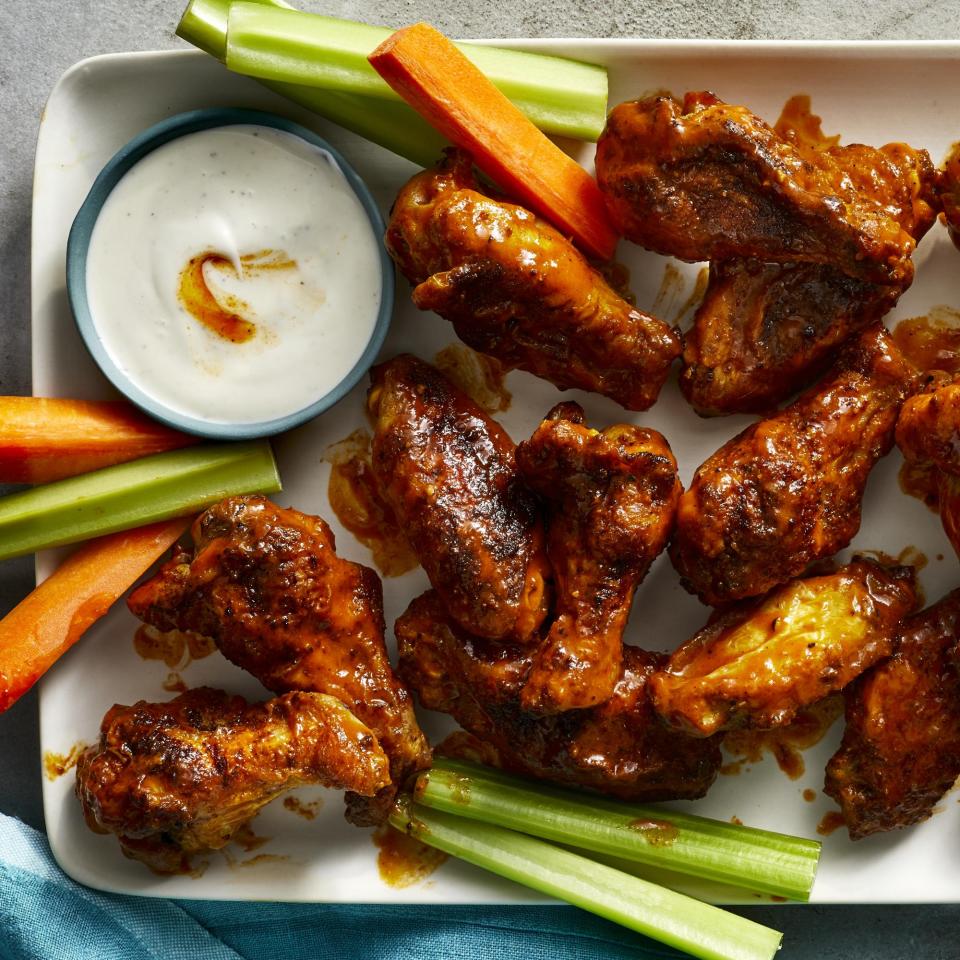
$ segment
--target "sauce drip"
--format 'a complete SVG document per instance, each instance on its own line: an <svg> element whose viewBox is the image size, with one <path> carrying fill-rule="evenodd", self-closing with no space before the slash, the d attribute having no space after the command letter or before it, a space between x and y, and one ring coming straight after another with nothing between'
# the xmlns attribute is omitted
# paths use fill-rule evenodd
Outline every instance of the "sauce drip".
<svg viewBox="0 0 960 960"><path fill-rule="evenodd" d="M394 888L405 888L423 881L435 871L447 858L447 854L426 845L387 824L375 830L372 836L374 843L379 849L377 862L381 881Z"/></svg>
<svg viewBox="0 0 960 960"><path fill-rule="evenodd" d="M814 802L816 798L816 791L810 788L806 788L803 792L802 796L805 801L809 803Z"/></svg>
<svg viewBox="0 0 960 960"><path fill-rule="evenodd" d="M801 751L819 742L843 711L843 701L841 696L831 696L799 712L793 722L788 725L770 730L742 730L729 732L724 741L724 749L736 759L732 762L721 767L721 773L728 775L738 773L746 763L755 763L761 760L765 751L773 755L780 769L791 779L797 779L806 771Z"/></svg>
<svg viewBox="0 0 960 960"><path fill-rule="evenodd" d="M134 634L134 649L143 660L162 661L167 667L183 669L193 661L202 659L212 654L216 648L215 642L210 638L192 632L172 631L164 632L148 625L141 625Z"/></svg>
<svg viewBox="0 0 960 960"><path fill-rule="evenodd" d="M678 325L684 321L688 315L698 307L706 291L709 280L709 270L706 266L699 270L691 290L684 298L683 294L687 286L686 276L674 265L668 262L664 266L664 271L660 286L651 307L651 312L671 324Z"/></svg>
<svg viewBox="0 0 960 960"><path fill-rule="evenodd" d="M960 310L946 305L939 305L931 308L928 315L901 320L894 329L892 336L897 345L907 358L922 371L942 370L952 374L960 373Z"/></svg>
<svg viewBox="0 0 960 960"><path fill-rule="evenodd" d="M53 781L64 775L76 766L87 745L81 741L72 746L68 753L64 755L52 752L45 752L43 759L44 772L48 780Z"/></svg>
<svg viewBox="0 0 960 960"><path fill-rule="evenodd" d="M512 401L512 395L503 382L508 369L496 359L477 352L464 345L454 343L449 345L437 353L434 360L435 366L484 410L491 414L508 410Z"/></svg>
<svg viewBox="0 0 960 960"><path fill-rule="evenodd" d="M816 828L818 834L824 836L828 836L846 824L841 813L837 811L828 811L821 819Z"/></svg>
<svg viewBox="0 0 960 960"><path fill-rule="evenodd" d="M373 563L384 577L397 577L417 567L418 561L392 510L381 496L373 475L371 461L371 435L361 428L328 448L324 458L332 465L327 492L331 507L342 525L371 550Z"/></svg>
<svg viewBox="0 0 960 960"><path fill-rule="evenodd" d="M249 304L234 295L214 292L209 286L209 274L214 271L237 274L236 266L229 258L213 251L207 251L191 258L181 272L178 285L178 300L188 314L222 338L234 343L243 343L253 338L257 332L257 326L242 314L251 312ZM270 250L263 250L256 253L241 255L240 260L240 276L271 271L296 269L297 263L284 254Z"/></svg>
<svg viewBox="0 0 960 960"><path fill-rule="evenodd" d="M935 513L939 513L939 487L938 480L939 472L931 461L904 461L899 472L899 484L902 492L918 499L926 505L928 509Z"/></svg>
<svg viewBox="0 0 960 960"><path fill-rule="evenodd" d="M823 132L821 118L812 112L810 95L797 94L787 100L774 127L776 133L782 138L798 146L809 148L816 151L825 151L840 144L841 135L826 136Z"/></svg>
<svg viewBox="0 0 960 960"><path fill-rule="evenodd" d="M312 801L305 801L293 796L286 796L283 801L283 807L288 810L309 821L314 820L322 808L324 803L322 797Z"/></svg>
<svg viewBox="0 0 960 960"><path fill-rule="evenodd" d="M627 826L631 829L641 833L646 841L651 845L660 847L672 845L679 835L679 829L671 821L652 819L639 819L628 822Z"/></svg>

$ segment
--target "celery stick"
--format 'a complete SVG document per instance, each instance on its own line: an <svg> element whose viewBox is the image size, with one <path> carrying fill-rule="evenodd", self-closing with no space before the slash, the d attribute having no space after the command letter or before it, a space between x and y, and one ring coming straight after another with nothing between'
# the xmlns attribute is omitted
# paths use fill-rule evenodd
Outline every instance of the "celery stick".
<svg viewBox="0 0 960 960"><path fill-rule="evenodd" d="M405 103L325 90L314 86L260 81L268 88L307 109L421 166L429 166L437 160L443 148L449 145L430 125ZM180 37L221 60L225 59L229 0L191 0L177 28ZM262 5L276 7L287 6L282 0L255 0Z"/></svg>
<svg viewBox="0 0 960 960"><path fill-rule="evenodd" d="M267 80L315 85L329 90L356 93L376 98L399 99L398 95L377 75L366 58L392 31L385 28L293 10L279 9L256 2L233 2L229 10L226 63L230 70ZM597 140L606 120L607 76L605 68L563 58L460 42L457 47L537 126L549 133L590 141Z"/></svg>
<svg viewBox="0 0 960 960"><path fill-rule="evenodd" d="M465 819L401 801L391 814L389 823L419 840L499 875L575 905L704 960L771 960L778 950L783 936L777 931L580 856L537 839L499 827Z"/></svg>
<svg viewBox="0 0 960 960"><path fill-rule="evenodd" d="M808 901L820 854L820 842L737 825L651 806L642 806L577 793L513 777L499 771L469 763L437 757L431 770L419 777L415 790L415 800L423 805L591 851L801 901Z"/></svg>
<svg viewBox="0 0 960 960"><path fill-rule="evenodd" d="M22 491L0 499L0 560L196 512L230 495L246 493L272 493L282 489L269 441L203 445L150 456Z"/></svg>

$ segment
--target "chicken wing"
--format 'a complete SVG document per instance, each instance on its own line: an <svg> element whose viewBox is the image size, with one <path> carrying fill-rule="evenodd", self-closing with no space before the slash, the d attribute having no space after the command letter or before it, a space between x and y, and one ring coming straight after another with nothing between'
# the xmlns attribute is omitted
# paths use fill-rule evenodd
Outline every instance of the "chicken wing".
<svg viewBox="0 0 960 960"><path fill-rule="evenodd" d="M852 840L875 833L903 827L928 819L937 803L960 775L960 677L951 658L960 635L960 591L955 591L935 605L909 618L903 625L895 655L866 672L845 690L846 727L841 745L827 765L825 792L839 803Z"/></svg>
<svg viewBox="0 0 960 960"><path fill-rule="evenodd" d="M900 622L915 606L916 592L912 567L886 569L871 561L858 560L830 574L797 580L778 588L760 600L743 603L715 615L700 632L679 647L650 680L651 699L660 716L677 728L701 737L737 727L765 729L787 725L799 711L843 687L869 667L892 652Z"/></svg>
<svg viewBox="0 0 960 960"><path fill-rule="evenodd" d="M630 425L613 426L601 432L585 427L583 409L568 402L553 409L532 436L517 448L517 465L524 480L548 504L547 553L555 574L556 610L547 638L537 651L521 695L523 708L546 713L593 706L610 698L622 672L621 643L634 592L667 542L682 489L671 448L659 432Z"/></svg>
<svg viewBox="0 0 960 960"><path fill-rule="evenodd" d="M480 193L469 154L449 150L437 168L416 175L401 191L394 205L386 236L387 248L408 280L415 285L413 299L418 308L434 311L452 322L458 336L474 349L495 357L505 365L526 370L564 389L574 387L605 394L629 409L642 410L652 406L680 349L679 334L665 323L634 308L615 293L566 238L526 209Z"/></svg>
<svg viewBox="0 0 960 960"><path fill-rule="evenodd" d="M381 582L373 570L336 556L333 533L322 519L277 506L262 497L233 497L208 509L193 525L194 557L181 551L154 577L131 593L127 604L135 616L161 630L189 630L212 638L224 655L276 693L305 690L331 695L349 707L373 731L390 760L392 784L373 800L348 795L348 817L358 825L382 821L396 792L409 775L430 765L430 750L416 720L409 694L393 673L385 648Z"/></svg>
<svg viewBox="0 0 960 960"><path fill-rule="evenodd" d="M749 259L737 259L711 264L709 286L684 345L684 367L679 385L699 414L767 412L823 372L839 345L893 308L905 288L904 284L878 284L848 276L834 265L817 263L772 263ZM789 100L774 128L779 137L806 153L826 153L846 171L862 193L880 202L914 240L919 241L934 222L939 204L937 175L927 153L897 142L876 149L858 144L838 146L839 137L825 137L806 96Z"/></svg>
<svg viewBox="0 0 960 960"><path fill-rule="evenodd" d="M914 387L917 375L879 323L864 331L844 348L832 373L782 411L752 425L724 445L697 469L690 487L681 497L670 556L686 587L712 607L761 593L802 573L813 560L829 557L848 544L859 528L862 493L872 467L891 449L896 420L903 400Z"/></svg>
<svg viewBox="0 0 960 960"><path fill-rule="evenodd" d="M87 823L97 833L115 832L125 854L162 873L190 870L189 855L222 848L265 805L285 790L307 784L319 784L371 796L390 783L389 764L374 735L338 700L321 694L293 692L257 705L211 688L196 688L165 704L140 701L132 706L114 705L104 717L98 744L87 749L78 762L76 788Z"/></svg>
<svg viewBox="0 0 960 960"><path fill-rule="evenodd" d="M774 263L807 262L834 265L848 275L874 283L908 285L914 273L911 257L916 241L881 199L895 190L902 171L885 153L862 147L863 169L852 173L850 148L845 148L844 164L838 163L832 150L808 149L802 142L786 140L744 107L724 103L710 93L690 93L682 103L669 96L657 96L621 104L612 111L598 143L596 159L597 176L615 226L629 239L657 252L692 261L755 257Z"/></svg>
<svg viewBox="0 0 960 960"><path fill-rule="evenodd" d="M516 474L515 445L502 427L432 366L412 356L404 355L373 368L367 406L375 423L371 465L380 490L453 619L474 634L492 639L531 640L547 613L549 569L544 550L543 525L533 496Z"/></svg>
<svg viewBox="0 0 960 960"><path fill-rule="evenodd" d="M897 286L876 284L849 276L825 264L766 263L750 259L735 259L711 264L707 291L684 341L683 368L680 379L681 390L694 409L703 416L737 413L767 413L809 382L828 367L838 347L856 332L886 314L896 303L902 290Z"/></svg>
<svg viewBox="0 0 960 960"><path fill-rule="evenodd" d="M414 600L396 624L401 673L425 707L448 713L483 743L504 769L562 784L583 787L631 801L702 797L715 778L721 762L718 738L696 739L668 729L655 717L646 692L649 676L666 658L628 645L624 648L622 671L611 698L601 705L543 717L531 716L519 703L520 691L533 662L528 648L509 649L464 634L447 617L437 594L430 592Z"/></svg>

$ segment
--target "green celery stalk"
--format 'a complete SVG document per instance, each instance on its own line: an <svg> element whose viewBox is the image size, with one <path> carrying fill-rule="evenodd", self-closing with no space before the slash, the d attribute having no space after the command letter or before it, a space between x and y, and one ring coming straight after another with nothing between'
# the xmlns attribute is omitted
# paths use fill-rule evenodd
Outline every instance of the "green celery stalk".
<svg viewBox="0 0 960 960"><path fill-rule="evenodd" d="M420 841L545 894L561 899L703 960L771 960L779 949L782 934L749 920L614 869L532 837L489 824L481 823L401 801L390 815L390 824Z"/></svg>
<svg viewBox="0 0 960 960"><path fill-rule="evenodd" d="M209 444L158 454L51 483L0 498L0 560L119 531L178 516L189 515L228 496L246 493L272 493L282 489L271 447L266 440L240 443Z"/></svg>
<svg viewBox="0 0 960 960"><path fill-rule="evenodd" d="M796 900L808 901L820 854L819 842L662 809L588 796L513 777L496 770L469 763L437 757L431 770L419 776L413 795L420 804L594 852Z"/></svg>
<svg viewBox="0 0 960 960"><path fill-rule="evenodd" d="M373 70L366 57L392 33L391 29L294 10L280 9L257 2L232 2L229 9L226 64L233 71L267 80L319 86L332 91L355 93L378 98L400 100L398 94ZM605 125L608 90L607 73L603 67L554 56L458 42L459 49L536 125L548 133L595 142Z"/></svg>
<svg viewBox="0 0 960 960"><path fill-rule="evenodd" d="M407 159L420 166L432 166L448 142L408 105L398 101L374 99L359 95L297 84L261 81L267 88L330 121ZM190 0L176 31L178 36L222 61L226 55L229 0ZM286 7L284 0L256 0L261 6Z"/></svg>

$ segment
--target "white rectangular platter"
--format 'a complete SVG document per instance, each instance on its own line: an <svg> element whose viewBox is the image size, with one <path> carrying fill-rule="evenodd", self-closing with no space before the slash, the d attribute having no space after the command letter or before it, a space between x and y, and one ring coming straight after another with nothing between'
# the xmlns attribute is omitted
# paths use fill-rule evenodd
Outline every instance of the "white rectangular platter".
<svg viewBox="0 0 960 960"><path fill-rule="evenodd" d="M65 293L64 254L69 225L99 169L118 148L143 128L181 111L218 104L272 109L317 130L339 147L369 183L385 212L413 166L302 111L200 54L175 52L110 55L79 63L59 81L44 112L37 151L33 224L33 389L38 396L110 397L110 390L89 359L74 328ZM960 132L955 96L960 77L960 44L792 44L601 41L519 41L513 44L602 63L610 67L611 104L657 90L712 90L727 101L745 104L772 123L790 95L808 93L827 133L841 132L845 142L882 143L899 140L928 149L938 164ZM400 890L381 881L370 835L344 823L339 796L305 792L305 798L323 800L319 815L308 821L275 802L255 821L255 832L270 839L252 855L238 849L212 857L203 875L161 878L122 856L115 838L95 835L84 826L70 775L43 781L46 824L55 857L72 877L94 887L134 894L194 898L344 902L535 903L529 892L464 864L449 860L424 882ZM904 832L851 843L843 829L825 838L822 864L812 898L819 903L960 901L960 805L952 792L929 822ZM42 751L61 754L97 736L100 719L111 703L169 699L161 685L170 670L160 662L140 660L131 643L136 623L120 603L45 678L41 693ZM820 744L805 753L806 774L791 781L769 756L735 776L721 776L705 800L678 806L714 817L811 837L831 802L821 794L823 769L841 734L839 722ZM960 570L935 516L898 490L896 451L880 464L870 480L857 547L896 554L911 545L930 558L921 579L931 602L960 583ZM341 554L370 564L369 552L335 522L327 501L326 448L364 424L362 384L335 409L275 443L285 487L279 502L322 515L333 524ZM576 394L594 427L634 419L665 432L677 455L685 483L700 462L750 421L744 416L701 421L681 398L673 378L652 411L636 417L601 397ZM638 593L627 640L650 649L671 649L704 624L707 611L683 591L667 559L661 556ZM925 314L936 305L960 306L960 257L938 225L919 247L917 280L888 321ZM638 305L673 320L693 286L699 267L678 263L682 284L663 285L669 261L621 243L619 258L629 266ZM428 359L455 338L447 322L413 309L401 278L393 326L382 356L408 350ZM514 402L501 419L515 440L524 439L561 395L553 386L518 371L507 378ZM266 695L256 682L215 654L180 671L188 686L209 684L257 698ZM384 582L388 626L426 583L421 571ZM679 886L719 902L758 902L752 895L686 880ZM49 575L57 558L47 553L38 559L38 577ZM429 734L446 730L441 718L423 716ZM589 166L593 148L584 148L579 159ZM817 791L814 802L804 801L804 790Z"/></svg>

